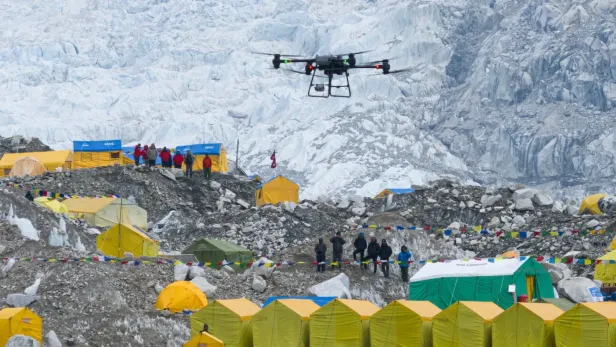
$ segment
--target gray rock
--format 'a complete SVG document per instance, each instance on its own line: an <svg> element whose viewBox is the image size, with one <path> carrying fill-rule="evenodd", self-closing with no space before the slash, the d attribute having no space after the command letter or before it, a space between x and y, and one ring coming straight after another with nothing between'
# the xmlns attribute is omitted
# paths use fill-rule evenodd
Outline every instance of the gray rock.
<svg viewBox="0 0 616 347"><path fill-rule="evenodd" d="M502 197L499 193L498 195L483 195L481 198L481 203L483 206L484 207L489 207L494 205L494 204L502 199Z"/></svg>
<svg viewBox="0 0 616 347"><path fill-rule="evenodd" d="M466 204L469 208L472 208L477 204L473 201L467 201Z"/></svg>
<svg viewBox="0 0 616 347"><path fill-rule="evenodd" d="M530 188L523 188L525 189L520 189L515 191L512 196L513 201L517 203L519 201L517 200L531 199L539 192L538 190Z"/></svg>
<svg viewBox="0 0 616 347"><path fill-rule="evenodd" d="M589 221L585 224L586 229L587 228L594 228L600 225L601 223L598 221L594 219Z"/></svg>
<svg viewBox="0 0 616 347"><path fill-rule="evenodd" d="M358 216L360 216L364 215L366 211L366 207L356 207L351 209L352 213Z"/></svg>
<svg viewBox="0 0 616 347"><path fill-rule="evenodd" d="M551 211L555 213L562 213L565 209L565 207L562 201L558 200L556 201L555 201L552 207L552 209Z"/></svg>
<svg viewBox="0 0 616 347"><path fill-rule="evenodd" d="M175 177L176 179L182 177L184 177L184 173L181 169L173 168L167 169L167 170L172 173Z"/></svg>
<svg viewBox="0 0 616 347"><path fill-rule="evenodd" d="M0 255L4 253L3 252L6 250L6 246L0 245Z"/></svg>
<svg viewBox="0 0 616 347"><path fill-rule="evenodd" d="M262 293L265 292L266 288L267 288L267 284L266 280L261 277L262 276L253 275L252 289L254 290Z"/></svg>
<svg viewBox="0 0 616 347"><path fill-rule="evenodd" d="M350 205L350 201L347 199L343 199L342 201L338 203L337 208L342 209L347 209Z"/></svg>
<svg viewBox="0 0 616 347"><path fill-rule="evenodd" d="M33 303L34 302L39 300L38 296L18 293L19 294L9 294L6 299L6 303L11 306L16 307L26 307Z"/></svg>
<svg viewBox="0 0 616 347"><path fill-rule="evenodd" d="M466 205L462 200L459 205L459 208L463 209L466 208Z"/></svg>
<svg viewBox="0 0 616 347"><path fill-rule="evenodd" d="M161 293L164 288L163 286L157 283L154 287L156 293L159 294Z"/></svg>
<svg viewBox="0 0 616 347"><path fill-rule="evenodd" d="M554 202L552 198L540 192L536 192L538 193L532 198L532 200L536 205L541 206L549 206L553 205Z"/></svg>
<svg viewBox="0 0 616 347"><path fill-rule="evenodd" d="M427 201L427 203L432 204L438 203L436 202L438 201L432 198L428 198Z"/></svg>
<svg viewBox="0 0 616 347"><path fill-rule="evenodd" d="M228 189L225 189L225 197L230 200L234 200L237 194Z"/></svg>
<svg viewBox="0 0 616 347"><path fill-rule="evenodd" d="M45 342L46 342L47 347L62 347L62 344L56 334L53 330L50 330L46 336Z"/></svg>
<svg viewBox="0 0 616 347"><path fill-rule="evenodd" d="M516 215L513 219L513 221L512 221L515 225L517 227L521 227L527 224L525 218L519 215Z"/></svg>
<svg viewBox="0 0 616 347"><path fill-rule="evenodd" d="M162 175L166 178L167 178L173 181L176 181L176 176L171 172L166 169L160 169L159 172Z"/></svg>
<svg viewBox="0 0 616 347"><path fill-rule="evenodd" d="M488 228L491 229L497 228L501 225L500 218L496 216L492 218L488 224Z"/></svg>
<svg viewBox="0 0 616 347"><path fill-rule="evenodd" d="M221 184L215 181L210 181L210 184L209 184L212 189L217 190L221 188Z"/></svg>
<svg viewBox="0 0 616 347"><path fill-rule="evenodd" d="M191 283L195 284L202 292L206 294L207 297L210 297L214 295L217 289L217 287L211 284L203 277L195 277L195 278L191 280Z"/></svg>
<svg viewBox="0 0 616 347"><path fill-rule="evenodd" d="M288 212L290 213L294 213L295 209L297 206L297 204L293 202L285 201L283 204L284 209Z"/></svg>
<svg viewBox="0 0 616 347"><path fill-rule="evenodd" d="M180 263L174 266L174 280L177 281L184 281L188 279L189 277L189 272L190 270L188 266L182 263Z"/></svg>
<svg viewBox="0 0 616 347"><path fill-rule="evenodd" d="M246 209L248 209L252 206L250 204L241 199L239 199L235 202L239 205Z"/></svg>
<svg viewBox="0 0 616 347"><path fill-rule="evenodd" d="M516 201L514 209L518 211L526 211L533 210L535 209L533 204L530 198L525 198L527 199L519 199Z"/></svg>
<svg viewBox="0 0 616 347"><path fill-rule="evenodd" d="M570 278L564 279L558 282L557 288L560 295L565 297L577 303L580 302L595 302L588 288L595 288L599 289L593 281L587 278L581 277L572 277Z"/></svg>
<svg viewBox="0 0 616 347"><path fill-rule="evenodd" d="M189 277L191 280L197 277L204 277L205 279L205 272L204 268L196 266L190 266L189 269Z"/></svg>
<svg viewBox="0 0 616 347"><path fill-rule="evenodd" d="M542 263L541 264L550 274L553 285L557 285L561 281L572 277L572 273L568 266L564 264L560 263L556 264Z"/></svg>
<svg viewBox="0 0 616 347"><path fill-rule="evenodd" d="M25 336L21 335L15 335L10 338L5 346L8 347L40 347L40 346L39 342L30 337Z"/></svg>
<svg viewBox="0 0 616 347"><path fill-rule="evenodd" d="M222 270L227 273L230 274L235 274L235 270L231 267L226 265L222 267Z"/></svg>
<svg viewBox="0 0 616 347"><path fill-rule="evenodd" d="M569 205L567 205L566 208L566 213L570 215L574 216L579 214L579 208L575 206Z"/></svg>

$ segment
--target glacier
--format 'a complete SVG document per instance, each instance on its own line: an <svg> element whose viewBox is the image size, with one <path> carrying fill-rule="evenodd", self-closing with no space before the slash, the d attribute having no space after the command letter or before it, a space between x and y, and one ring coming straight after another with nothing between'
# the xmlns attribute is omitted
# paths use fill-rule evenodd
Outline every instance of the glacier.
<svg viewBox="0 0 616 347"><path fill-rule="evenodd" d="M566 187L581 194L611 182L615 174L616 142L614 135L616 108L616 5L610 0L497 1L493 10L488 1L307 0L133 0L25 0L17 2L5 1L0 12L0 136L35 136L54 148L70 148L72 140L121 138L125 144L144 143L170 146L198 142L223 142L234 161L238 138L240 167L266 178L281 173L300 183L302 198L344 194L374 195L385 187L406 187L446 176L484 183L515 181L549 187ZM352 99L319 99L306 97L310 77L271 69L271 58L250 54L251 50L306 55L352 52L369 49L376 51L358 57L358 62L393 57L391 69L410 68L410 72L386 77L371 71L354 71L351 75ZM270 169L269 156L276 149L278 169Z"/></svg>

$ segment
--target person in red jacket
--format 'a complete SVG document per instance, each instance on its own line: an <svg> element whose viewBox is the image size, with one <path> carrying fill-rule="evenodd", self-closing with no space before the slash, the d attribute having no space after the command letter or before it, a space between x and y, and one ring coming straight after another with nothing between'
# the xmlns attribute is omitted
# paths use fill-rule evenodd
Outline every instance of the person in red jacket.
<svg viewBox="0 0 616 347"><path fill-rule="evenodd" d="M134 157L135 165L138 166L140 165L140 159L142 155L141 149L141 145L140 143L136 145L134 151Z"/></svg>
<svg viewBox="0 0 616 347"><path fill-rule="evenodd" d="M144 164L149 164L147 163L148 159L148 149L149 149L148 145L144 145L143 150L141 153L142 157L144 161Z"/></svg>
<svg viewBox="0 0 616 347"><path fill-rule="evenodd" d="M176 153L173 157L173 159L174 167L181 170L184 159L183 155L179 152L181 151L176 151Z"/></svg>
<svg viewBox="0 0 616 347"><path fill-rule="evenodd" d="M172 166L170 165L171 159L171 155L169 151L165 146L161 151L160 156L162 164L162 167L166 167L170 168Z"/></svg>
<svg viewBox="0 0 616 347"><path fill-rule="evenodd" d="M206 154L205 158L203 160L203 165L204 175L207 180L209 180L211 176L211 172L212 162L210 157Z"/></svg>

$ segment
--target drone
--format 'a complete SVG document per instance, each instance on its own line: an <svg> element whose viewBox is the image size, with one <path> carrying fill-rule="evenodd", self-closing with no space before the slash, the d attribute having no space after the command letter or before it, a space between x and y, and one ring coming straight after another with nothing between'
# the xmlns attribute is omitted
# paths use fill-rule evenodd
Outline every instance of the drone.
<svg viewBox="0 0 616 347"><path fill-rule="evenodd" d="M273 56L272 62L274 69L279 69L281 64L298 63L305 63L305 71L283 68L284 71L312 76L308 93L308 97L318 97L322 98L335 97L342 97L351 98L351 91L349 81L349 70L354 69L372 69L381 70L384 75L399 73L408 71L410 69L392 70L389 61L393 59L385 59L358 64L355 56L372 51L357 52L335 55L318 55L314 58L306 58L296 55L290 55L273 53L251 52L257 54ZM335 75L346 76L346 84L336 85L332 83ZM315 77L328 79L328 83L314 83ZM338 89L347 90L345 94L332 93L332 90L340 90ZM323 75L316 75L317 71L323 71Z"/></svg>

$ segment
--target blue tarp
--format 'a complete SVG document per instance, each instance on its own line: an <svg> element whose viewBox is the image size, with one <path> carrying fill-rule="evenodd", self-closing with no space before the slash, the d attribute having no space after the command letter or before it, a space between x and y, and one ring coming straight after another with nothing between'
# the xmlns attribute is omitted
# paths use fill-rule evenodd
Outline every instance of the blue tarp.
<svg viewBox="0 0 616 347"><path fill-rule="evenodd" d="M411 188L405 188L407 189L401 188L388 188L386 189L390 191L394 194L403 194L412 193L415 191Z"/></svg>
<svg viewBox="0 0 616 347"><path fill-rule="evenodd" d="M213 155L220 155L222 144L218 143L214 143L210 144L198 144L178 146L174 150L179 151L184 155L189 148L193 155L206 155L204 154Z"/></svg>
<svg viewBox="0 0 616 347"><path fill-rule="evenodd" d="M320 307L321 307L337 298L335 297L326 297L306 296L277 296L273 297L268 297L264 304L263 304L262 308L266 306L276 300L283 299L297 299L310 300L312 301Z"/></svg>
<svg viewBox="0 0 616 347"><path fill-rule="evenodd" d="M106 140L102 141L73 141L73 152L105 152L122 150L122 144L121 140Z"/></svg>

